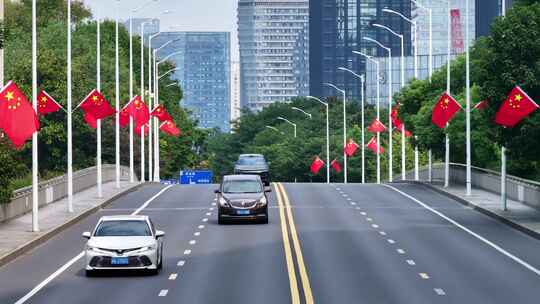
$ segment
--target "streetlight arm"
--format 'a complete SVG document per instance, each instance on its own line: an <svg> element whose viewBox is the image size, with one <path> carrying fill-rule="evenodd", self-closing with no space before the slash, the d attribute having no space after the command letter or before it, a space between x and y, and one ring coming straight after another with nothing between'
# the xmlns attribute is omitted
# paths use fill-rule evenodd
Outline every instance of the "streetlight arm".
<svg viewBox="0 0 540 304"><path fill-rule="evenodd" d="M360 55L364 57L370 61L378 66L379 66L379 61L374 59L373 58L373 57L359 51L353 51L353 53Z"/></svg>
<svg viewBox="0 0 540 304"><path fill-rule="evenodd" d="M391 52L391 48L384 46L383 44L376 40L372 38L368 37L363 37L364 40L372 42L376 44L382 48L389 52Z"/></svg>
<svg viewBox="0 0 540 304"><path fill-rule="evenodd" d="M345 91L339 88L333 84L329 83L324 83L322 84L330 87L331 87L335 89L343 94L345 94Z"/></svg>
<svg viewBox="0 0 540 304"><path fill-rule="evenodd" d="M149 5L153 2L157 2L160 0L152 0L148 1L140 6L134 9L133 8L131 12L134 13L138 12L140 10Z"/></svg>
<svg viewBox="0 0 540 304"><path fill-rule="evenodd" d="M177 55L183 52L184 51L178 51L173 53L172 53L165 57L161 60L157 62L158 65L166 61L173 56Z"/></svg>
<svg viewBox="0 0 540 304"><path fill-rule="evenodd" d="M277 117L278 120L282 120L296 127L296 124L292 122L287 119L280 116L281 117Z"/></svg>
<svg viewBox="0 0 540 304"><path fill-rule="evenodd" d="M401 13L387 8L382 9L383 12L391 13L399 16L408 22L412 24L416 23L415 22Z"/></svg>
<svg viewBox="0 0 540 304"><path fill-rule="evenodd" d="M384 29L388 31L392 34L400 38L404 37L403 36L403 35L396 32L390 28L386 26L379 24L376 23L372 25L375 27L376 27Z"/></svg>
<svg viewBox="0 0 540 304"><path fill-rule="evenodd" d="M308 113L305 111L301 109L296 107L292 107L292 109L297 111L301 112L307 116L311 119L312 118L312 114Z"/></svg>
<svg viewBox="0 0 540 304"><path fill-rule="evenodd" d="M316 97L312 96L306 96L307 99L315 100L326 106L328 106L328 103L324 102L320 99Z"/></svg>
<svg viewBox="0 0 540 304"><path fill-rule="evenodd" d="M347 68L341 67L339 67L338 70L345 71L350 73L356 77L360 79L361 79L365 76L361 75L360 75L353 71Z"/></svg>
<svg viewBox="0 0 540 304"><path fill-rule="evenodd" d="M175 71L182 69L180 68L175 68L171 69L166 72L158 77L158 80L162 78L168 74Z"/></svg>

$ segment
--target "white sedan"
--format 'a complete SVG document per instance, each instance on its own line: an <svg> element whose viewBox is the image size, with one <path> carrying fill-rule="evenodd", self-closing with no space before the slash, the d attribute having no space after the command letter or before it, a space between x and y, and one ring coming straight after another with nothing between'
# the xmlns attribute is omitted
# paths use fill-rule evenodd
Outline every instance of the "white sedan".
<svg viewBox="0 0 540 304"><path fill-rule="evenodd" d="M156 230L152 222L148 216L103 216L98 222L93 232L84 232L82 236L88 239L85 250L86 262L86 275L91 276L98 270L131 269L147 270L156 275L162 267L163 245L163 238L165 234L163 231Z"/></svg>

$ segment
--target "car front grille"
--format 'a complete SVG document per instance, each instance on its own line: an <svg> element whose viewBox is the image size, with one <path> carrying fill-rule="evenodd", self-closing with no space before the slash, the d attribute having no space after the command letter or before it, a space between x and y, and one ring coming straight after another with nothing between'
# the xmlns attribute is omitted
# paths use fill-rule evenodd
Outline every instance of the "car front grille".
<svg viewBox="0 0 540 304"><path fill-rule="evenodd" d="M254 201L249 202L243 201L234 201L230 202L231 206L237 208L253 208L256 204L258 202Z"/></svg>
<svg viewBox="0 0 540 304"><path fill-rule="evenodd" d="M124 265L117 265L111 263L112 258L108 256L96 256L92 258L89 264L92 267L103 267L110 268L117 267L121 268L126 267L146 267L152 264L150 260L147 256L141 255L143 256L132 256L128 257L128 264Z"/></svg>

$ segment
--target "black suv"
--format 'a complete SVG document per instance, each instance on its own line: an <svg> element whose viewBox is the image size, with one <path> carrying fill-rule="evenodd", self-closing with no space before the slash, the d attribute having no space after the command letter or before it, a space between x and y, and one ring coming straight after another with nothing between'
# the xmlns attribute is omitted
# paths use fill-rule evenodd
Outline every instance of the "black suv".
<svg viewBox="0 0 540 304"><path fill-rule="evenodd" d="M219 189L215 190L218 202L218 223L222 224L229 220L255 220L264 223L268 223L268 200L266 193L271 191L270 188L266 189L258 175L229 175L224 177Z"/></svg>
<svg viewBox="0 0 540 304"><path fill-rule="evenodd" d="M269 167L263 155L259 154L243 154L239 156L239 157L235 165L234 170L234 174L240 175L238 174L260 175L261 179L265 186L270 186L270 180Z"/></svg>

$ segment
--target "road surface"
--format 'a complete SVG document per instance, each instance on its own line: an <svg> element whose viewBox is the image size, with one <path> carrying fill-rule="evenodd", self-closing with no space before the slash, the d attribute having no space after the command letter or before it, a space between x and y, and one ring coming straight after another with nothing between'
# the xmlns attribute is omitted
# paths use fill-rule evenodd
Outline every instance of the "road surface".
<svg viewBox="0 0 540 304"><path fill-rule="evenodd" d="M27 254L0 268L0 303L235 303L427 303L538 303L540 296L540 242L493 219L464 206L421 185L407 184L376 185L340 184L274 184L270 199L270 223L266 225L255 224L217 225L214 185L163 186L154 184L145 186L118 199L104 209L76 224ZM80 233L92 229L100 216L135 213L150 215L158 228L165 231L164 269L159 275L151 276L138 273L124 273L88 278L84 275L84 259L79 258L85 242Z"/></svg>

